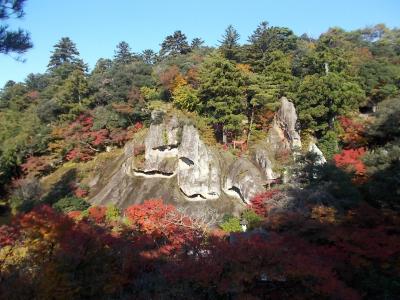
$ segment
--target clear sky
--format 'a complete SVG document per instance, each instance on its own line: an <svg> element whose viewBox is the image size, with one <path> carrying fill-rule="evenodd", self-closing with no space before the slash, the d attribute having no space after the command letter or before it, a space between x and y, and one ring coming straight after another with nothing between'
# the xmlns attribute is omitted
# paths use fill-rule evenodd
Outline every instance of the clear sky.
<svg viewBox="0 0 400 300"><path fill-rule="evenodd" d="M232 24L242 36L241 41L245 42L247 38L261 21L266 20L272 25L289 27L297 34L307 33L316 38L330 27L337 26L350 30L383 22L389 27L400 27L400 0L301 0L203 0L199 1L177 0L73 0L66 1L56 0L28 0L26 4L26 15L23 20L9 21L11 27L19 27L27 29L31 34L34 47L24 55L25 63L15 61L10 56L0 55L0 88L8 80L22 81L30 73L44 72L53 46L61 37L68 36L75 42L83 60L92 68L99 57L112 58L117 43L123 40L127 41L135 53L147 48L158 51L163 38L176 30L182 30L189 38L200 37L209 45L216 45L228 24Z"/></svg>

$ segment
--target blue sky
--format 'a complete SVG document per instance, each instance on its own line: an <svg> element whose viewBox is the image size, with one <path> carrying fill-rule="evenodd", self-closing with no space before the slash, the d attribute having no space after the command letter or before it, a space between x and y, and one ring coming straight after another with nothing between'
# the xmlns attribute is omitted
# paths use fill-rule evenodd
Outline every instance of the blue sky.
<svg viewBox="0 0 400 300"><path fill-rule="evenodd" d="M99 57L109 58L113 56L115 47L118 42L124 40L128 42L133 50L138 52L149 47L157 51L164 37L179 29L183 31L189 38L202 37L208 45L216 45L227 26L231 24L239 31L243 43L260 22L264 20L275 26L287 26L297 34L307 33L316 37L330 27L337 26L349 30L384 22L388 27L400 27L400 0L336 0L327 1L307 0L204 0L200 1L178 0L113 0L71 0L67 1L55 0L28 0L26 4L26 15L23 20L9 21L10 26L26 28L31 34L34 47L24 57L25 63L15 61L10 56L0 55L0 88L8 80L22 81L30 73L44 72L53 46L61 37L68 36L75 42L83 60L92 68Z"/></svg>

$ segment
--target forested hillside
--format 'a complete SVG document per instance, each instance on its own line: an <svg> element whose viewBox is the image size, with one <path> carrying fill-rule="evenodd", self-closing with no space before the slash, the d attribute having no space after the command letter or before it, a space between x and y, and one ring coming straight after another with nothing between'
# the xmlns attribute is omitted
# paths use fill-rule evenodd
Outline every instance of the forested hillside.
<svg viewBox="0 0 400 300"><path fill-rule="evenodd" d="M240 45L238 33L232 25L226 28L217 47L207 46L200 37L189 41L184 33L178 30L161 40L159 52L147 48L140 53L132 52L129 44L123 41L116 45L114 57L99 59L91 71L80 57L79 48L69 37L60 37L50 54L46 73L29 74L23 82L8 81L0 92L0 298L9 299L366 299L400 299L400 30L380 24L352 31L333 26L317 39L305 35L296 36L290 28L273 26L263 22L249 34L246 43ZM206 204L196 211L172 206L171 199L152 199L136 205L132 193L132 205L125 207L112 204L94 206L90 181L102 172L128 148L127 143L140 140L157 124L158 112L192 123L205 145L229 161L251 159L254 147L265 140L278 121L277 113L284 101L289 98L299 117L293 126L301 138L300 149L279 149L274 152L274 176L263 182L265 189L247 201L229 200L241 202L239 211L216 212ZM169 130L161 132L162 146L172 151L177 146L169 141ZM137 165L144 162L145 145L133 149ZM314 147L322 151L323 160L310 151Z"/></svg>

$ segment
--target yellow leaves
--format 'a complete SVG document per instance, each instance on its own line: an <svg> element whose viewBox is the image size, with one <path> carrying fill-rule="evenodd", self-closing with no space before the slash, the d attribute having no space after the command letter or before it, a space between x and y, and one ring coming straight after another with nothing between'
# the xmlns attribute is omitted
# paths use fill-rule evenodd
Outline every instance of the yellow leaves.
<svg viewBox="0 0 400 300"><path fill-rule="evenodd" d="M172 92L173 94L175 90L180 87L185 86L188 84L185 78L179 73L175 78L172 85Z"/></svg>
<svg viewBox="0 0 400 300"><path fill-rule="evenodd" d="M13 266L21 264L24 261L29 257L29 249L27 246L23 245L17 245L15 246L6 246L1 248L0 251L0 270L1 272L5 272L10 268Z"/></svg>
<svg viewBox="0 0 400 300"><path fill-rule="evenodd" d="M240 63L236 65L237 69L241 72L246 75L248 75L252 73L251 66L248 64L240 64Z"/></svg>

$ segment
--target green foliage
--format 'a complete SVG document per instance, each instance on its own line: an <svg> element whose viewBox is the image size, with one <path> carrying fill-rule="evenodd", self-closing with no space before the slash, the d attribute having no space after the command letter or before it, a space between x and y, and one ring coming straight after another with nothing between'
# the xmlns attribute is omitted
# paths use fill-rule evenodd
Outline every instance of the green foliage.
<svg viewBox="0 0 400 300"><path fill-rule="evenodd" d="M23 9L25 0L2 0L0 3L0 21L3 23L0 27L0 53L5 54L15 53L19 54L23 54L29 49L33 47L31 42L29 33L21 29L15 30L10 30L7 24L3 24L4 20L5 20L11 17L14 17L18 19L22 18L25 14Z"/></svg>
<svg viewBox="0 0 400 300"><path fill-rule="evenodd" d="M296 37L290 29L283 27L279 27L269 26L268 22L261 22L261 23L249 38L249 45L244 50L245 52L246 62L253 66L254 70L261 73L268 65L268 54L276 50L280 50L284 53L288 53L296 48Z"/></svg>
<svg viewBox="0 0 400 300"><path fill-rule="evenodd" d="M294 99L302 129L309 129L320 135L324 135L329 129L333 129L334 121L337 116L345 114L351 110L357 109L365 98L365 94L358 84L348 79L343 75L332 72L322 76L318 75L308 75L301 81Z"/></svg>
<svg viewBox="0 0 400 300"><path fill-rule="evenodd" d="M378 106L375 121L368 127L367 135L371 141L375 144L382 145L389 142L400 139L400 98L398 97L396 98L388 99L381 102Z"/></svg>
<svg viewBox="0 0 400 300"><path fill-rule="evenodd" d="M244 79L239 69L233 63L217 54L213 54L206 58L200 70L200 78L199 96L200 102L199 107L200 113L210 118L211 123L220 127L220 136L224 132L232 131L236 133L240 131L242 122L244 118L245 101L243 91Z"/></svg>
<svg viewBox="0 0 400 300"><path fill-rule="evenodd" d="M240 224L240 219L236 217L230 217L222 223L220 225L221 229L228 233L233 232L241 232L242 230L242 228Z"/></svg>
<svg viewBox="0 0 400 300"><path fill-rule="evenodd" d="M160 56L163 57L170 56L174 56L187 53L191 51L189 44L188 44L186 35L184 34L179 30L175 32L171 35L167 36L164 40L161 45Z"/></svg>
<svg viewBox="0 0 400 300"><path fill-rule="evenodd" d="M399 210L400 208L400 116L400 98L394 98L383 101L378 105L378 109L375 120L368 129L367 132L370 142L375 148L364 157L364 162L367 168L367 173L369 177L369 181L365 183L363 189L367 199L372 205Z"/></svg>
<svg viewBox="0 0 400 300"><path fill-rule="evenodd" d="M67 197L59 200L55 203L53 204L53 208L58 211L66 213L72 211L83 211L90 207L90 205L88 202L81 198L73 197Z"/></svg>
<svg viewBox="0 0 400 300"><path fill-rule="evenodd" d="M133 55L131 51L130 47L128 43L124 41L121 41L117 46L115 52L114 59L117 64L128 64L132 62L133 60Z"/></svg>
<svg viewBox="0 0 400 300"><path fill-rule="evenodd" d="M220 48L219 48L222 54L226 59L231 60L238 60L239 44L238 42L240 38L240 35L232 25L229 25L226 29L221 41L220 42Z"/></svg>
<svg viewBox="0 0 400 300"><path fill-rule="evenodd" d="M107 206L106 215L106 221L109 222L114 222L119 220L121 216L121 212L120 211L115 205L111 204Z"/></svg>
<svg viewBox="0 0 400 300"><path fill-rule="evenodd" d="M148 101L156 100L160 99L160 94L157 90L156 88L146 87L148 86L144 86L140 88L140 92L145 100Z"/></svg>
<svg viewBox="0 0 400 300"><path fill-rule="evenodd" d="M111 130L111 129L120 128L126 128L129 124L128 120L123 115L119 114L114 110L110 107L109 107L100 106L95 108L93 115L94 116L92 130L94 131L99 130L105 128Z"/></svg>
<svg viewBox="0 0 400 300"><path fill-rule="evenodd" d="M320 140L319 138L318 145L319 149L322 151L326 159L330 160L333 156L333 155L339 152L338 139L336 132L332 130L328 130L325 134Z"/></svg>
<svg viewBox="0 0 400 300"><path fill-rule="evenodd" d="M248 228L250 229L254 229L260 226L263 220L264 219L252 210L251 209L247 209L242 213L241 217L248 222Z"/></svg>

